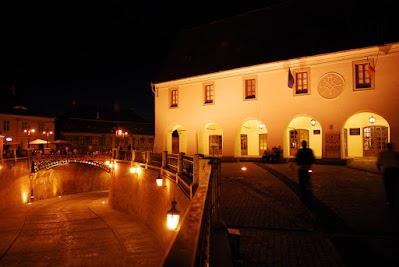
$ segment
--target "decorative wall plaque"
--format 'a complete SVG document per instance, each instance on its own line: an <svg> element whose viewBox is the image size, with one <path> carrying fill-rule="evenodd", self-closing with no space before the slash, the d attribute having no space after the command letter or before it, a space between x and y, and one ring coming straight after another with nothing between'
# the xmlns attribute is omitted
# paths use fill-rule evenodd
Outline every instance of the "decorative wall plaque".
<svg viewBox="0 0 399 267"><path fill-rule="evenodd" d="M344 80L342 76L336 73L327 73L321 77L319 82L318 85L318 91L321 96L327 99L332 99L338 97L342 92L344 88Z"/></svg>

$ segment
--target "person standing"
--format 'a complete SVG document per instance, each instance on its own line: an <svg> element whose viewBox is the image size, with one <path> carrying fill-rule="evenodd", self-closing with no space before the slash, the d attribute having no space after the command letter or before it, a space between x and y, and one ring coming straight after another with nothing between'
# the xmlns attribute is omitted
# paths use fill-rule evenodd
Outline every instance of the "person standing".
<svg viewBox="0 0 399 267"><path fill-rule="evenodd" d="M382 151L378 154L377 165L378 171L383 174L383 179L386 196L386 203L389 207L393 208L397 204L399 187L399 158L397 153L393 149L393 143L387 143L387 150Z"/></svg>
<svg viewBox="0 0 399 267"><path fill-rule="evenodd" d="M301 144L302 144L302 148L299 149L296 155L295 161L298 166L298 174L299 186L301 197L302 199L306 199L308 194L308 189L310 186L310 177L311 167L314 162L315 162L315 158L313 152L313 150L307 147L307 141L303 140Z"/></svg>

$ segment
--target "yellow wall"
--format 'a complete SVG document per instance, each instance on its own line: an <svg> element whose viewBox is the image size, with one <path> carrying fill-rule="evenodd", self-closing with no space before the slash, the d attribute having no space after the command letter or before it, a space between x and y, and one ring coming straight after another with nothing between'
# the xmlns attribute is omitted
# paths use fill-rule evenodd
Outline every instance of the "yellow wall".
<svg viewBox="0 0 399 267"><path fill-rule="evenodd" d="M399 65L399 44L395 43L386 46L372 47L270 63L165 82L156 84L154 93L155 113L155 131L154 152L171 151L169 134L177 127L184 130L182 151L189 155L198 154L210 155L207 142L209 134L208 125L214 125L223 136L223 157L240 157L240 133L246 133L256 136L262 131L253 129L243 131L243 125L250 121L263 122L267 131L269 148L281 145L284 151L284 157L289 157L289 130L293 127L298 128L303 127L310 131L310 146L318 158L324 157L325 149L324 138L326 133L337 132L341 137L341 145L340 158L344 157L344 129L372 126L367 119L372 115L377 119L373 126L387 126L390 133L389 141L399 144L399 118L396 113L399 102L399 80L396 76ZM375 86L374 90L354 90L354 76L353 61L366 60L376 63ZM303 69L309 69L310 95L293 96L293 89L287 88L288 67L293 71ZM319 91L324 80L330 77L337 77L342 84L342 91L336 98L327 98ZM348 136L348 157L363 157L362 136ZM243 80L247 77L255 77L257 82L257 99L244 100L243 91ZM214 104L203 105L203 84L213 82L215 91ZM179 88L179 107L170 108L170 88ZM259 156L258 142L253 138L249 143L248 156ZM312 118L318 121L314 127L309 124ZM320 135L312 135L315 129L320 130Z"/></svg>

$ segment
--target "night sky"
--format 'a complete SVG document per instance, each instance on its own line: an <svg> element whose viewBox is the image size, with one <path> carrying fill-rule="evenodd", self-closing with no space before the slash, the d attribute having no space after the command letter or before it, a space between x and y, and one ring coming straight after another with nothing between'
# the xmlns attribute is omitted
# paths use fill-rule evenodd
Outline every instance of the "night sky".
<svg viewBox="0 0 399 267"><path fill-rule="evenodd" d="M180 31L238 14L288 0L273 0L236 2L232 1L171 2L167 1L81 1L2 1L0 20L1 41L0 64L0 88L3 95L11 92L10 88L14 85L16 95L29 108L50 112L55 115L60 115L70 110L73 99L77 104L111 108L114 101L118 102L121 108L131 108L147 119L153 120L153 97L150 87L150 83L162 64L163 59L167 56L169 45L173 44L174 36Z"/></svg>

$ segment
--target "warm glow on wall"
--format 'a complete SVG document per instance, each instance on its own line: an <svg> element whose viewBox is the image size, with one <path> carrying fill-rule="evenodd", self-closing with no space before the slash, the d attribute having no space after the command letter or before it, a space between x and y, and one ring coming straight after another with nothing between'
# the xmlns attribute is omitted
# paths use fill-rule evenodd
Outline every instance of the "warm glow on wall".
<svg viewBox="0 0 399 267"><path fill-rule="evenodd" d="M22 200L23 203L27 203L29 198L28 196L28 192L21 192L21 196Z"/></svg>

